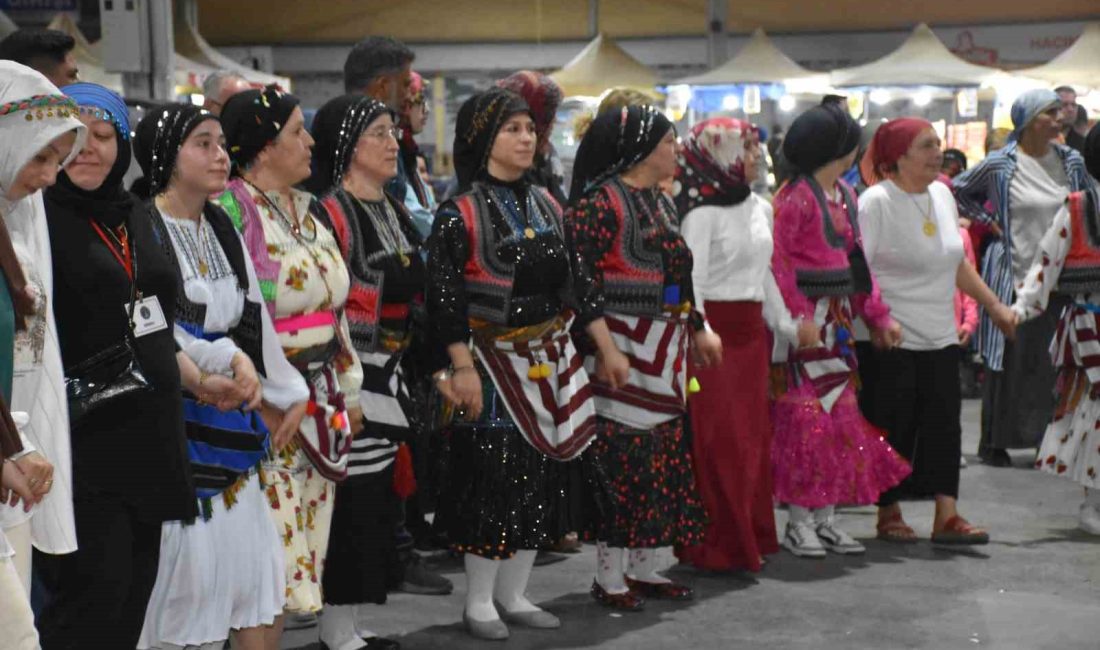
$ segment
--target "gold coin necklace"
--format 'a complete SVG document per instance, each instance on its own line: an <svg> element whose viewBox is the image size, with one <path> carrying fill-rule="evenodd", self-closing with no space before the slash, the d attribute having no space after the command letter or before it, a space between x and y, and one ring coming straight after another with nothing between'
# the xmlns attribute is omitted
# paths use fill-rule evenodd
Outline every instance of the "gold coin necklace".
<svg viewBox="0 0 1100 650"><path fill-rule="evenodd" d="M924 222L922 228L924 235L928 237L934 237L938 230L936 222L932 217L933 213L933 206L931 194L929 191L927 194L927 209L922 210L920 205L912 194L906 193L917 209L923 218Z"/></svg>

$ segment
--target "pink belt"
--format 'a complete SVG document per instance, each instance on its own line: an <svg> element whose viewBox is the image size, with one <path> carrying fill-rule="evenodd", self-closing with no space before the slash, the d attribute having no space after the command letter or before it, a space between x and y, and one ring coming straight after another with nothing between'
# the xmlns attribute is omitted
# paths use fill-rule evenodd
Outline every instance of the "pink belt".
<svg viewBox="0 0 1100 650"><path fill-rule="evenodd" d="M336 323L336 318L332 311L319 312L321 311L308 314L274 319L274 328L277 333L296 332L306 329L315 327L328 326L335 327Z"/></svg>

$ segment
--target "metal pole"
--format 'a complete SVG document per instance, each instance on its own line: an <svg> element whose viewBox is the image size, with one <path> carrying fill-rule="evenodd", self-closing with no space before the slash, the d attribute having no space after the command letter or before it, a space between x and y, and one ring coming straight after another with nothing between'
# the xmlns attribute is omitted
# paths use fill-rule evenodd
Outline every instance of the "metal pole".
<svg viewBox="0 0 1100 650"><path fill-rule="evenodd" d="M149 2L149 22L151 49L151 92L153 100L170 101L175 100L175 52L172 7L170 2L154 1Z"/></svg>
<svg viewBox="0 0 1100 650"><path fill-rule="evenodd" d="M725 25L728 13L728 0L707 0L707 62L709 68L713 68L725 62L728 58L727 49L727 37L725 31Z"/></svg>
<svg viewBox="0 0 1100 650"><path fill-rule="evenodd" d="M590 39L598 36L599 32L599 0L588 0L588 6L589 10L588 15L588 35Z"/></svg>

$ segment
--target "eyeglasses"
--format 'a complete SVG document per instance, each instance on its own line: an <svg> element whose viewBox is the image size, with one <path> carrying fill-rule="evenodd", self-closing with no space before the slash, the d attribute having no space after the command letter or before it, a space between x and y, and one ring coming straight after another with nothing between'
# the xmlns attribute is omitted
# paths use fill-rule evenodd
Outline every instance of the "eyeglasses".
<svg viewBox="0 0 1100 650"><path fill-rule="evenodd" d="M403 130L399 127L385 127L377 128L366 131L363 135L379 141L383 141L389 137L392 137L399 142L403 134Z"/></svg>

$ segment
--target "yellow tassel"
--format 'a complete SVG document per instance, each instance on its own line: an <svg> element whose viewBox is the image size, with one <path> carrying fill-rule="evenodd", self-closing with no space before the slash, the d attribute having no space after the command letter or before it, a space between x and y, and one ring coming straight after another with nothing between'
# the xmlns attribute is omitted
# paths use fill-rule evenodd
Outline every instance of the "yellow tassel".
<svg viewBox="0 0 1100 650"><path fill-rule="evenodd" d="M552 369L548 364L540 362L531 366L527 374L528 378L533 381L549 378L552 374Z"/></svg>
<svg viewBox="0 0 1100 650"><path fill-rule="evenodd" d="M701 387L700 383L696 377L693 377L689 380L687 390L689 394L693 394L697 393L701 391Z"/></svg>

